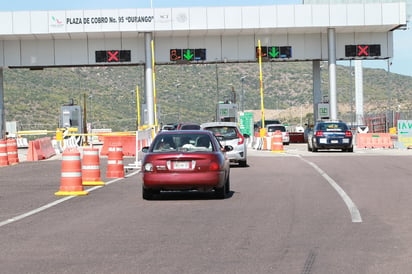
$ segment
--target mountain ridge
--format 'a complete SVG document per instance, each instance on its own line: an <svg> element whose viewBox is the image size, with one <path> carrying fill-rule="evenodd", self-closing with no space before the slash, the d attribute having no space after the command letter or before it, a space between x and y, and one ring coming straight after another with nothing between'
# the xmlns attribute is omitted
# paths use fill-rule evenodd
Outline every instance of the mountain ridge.
<svg viewBox="0 0 412 274"><path fill-rule="evenodd" d="M79 105L84 106L84 95L86 99L87 120L93 124L93 128L111 128L116 131L135 130L136 120L136 101L135 90L138 85L140 92L140 102L144 104L144 66L125 66L123 67L95 67L49 68L34 71L23 69L4 69L4 94L5 116L7 121L18 121L20 125L19 130L42 129L54 129L58 127L60 106L67 103L72 97ZM245 94L245 111L254 112L254 120L260 119L260 86L258 65L254 63L233 63L229 64L164 65L155 67L156 77L156 100L159 113L159 122L166 123L181 121L200 122L214 121L216 102L234 98L233 89L236 94L236 100L240 106L242 94ZM292 125L310 119L312 110L312 62L268 62L262 64L264 92L265 118L277 118ZM412 110L412 77L391 73L381 69L363 68L364 112L381 112L387 110ZM355 86L351 68L337 65L337 89L339 117L350 117L354 110L354 94ZM326 96L329 92L327 70L322 70L322 93Z"/></svg>

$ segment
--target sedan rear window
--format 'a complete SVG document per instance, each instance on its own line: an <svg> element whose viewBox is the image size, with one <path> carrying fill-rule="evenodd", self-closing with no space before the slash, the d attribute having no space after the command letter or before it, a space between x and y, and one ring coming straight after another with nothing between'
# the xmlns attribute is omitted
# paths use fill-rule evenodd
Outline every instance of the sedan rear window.
<svg viewBox="0 0 412 274"><path fill-rule="evenodd" d="M180 129L183 130L200 130L200 125L182 125Z"/></svg>
<svg viewBox="0 0 412 274"><path fill-rule="evenodd" d="M227 140L234 139L238 138L238 136L236 128L234 127L221 126L219 127L209 127L204 129L211 131L216 136L217 136L221 137L223 140Z"/></svg>
<svg viewBox="0 0 412 274"><path fill-rule="evenodd" d="M321 123L323 124L319 124L318 130L321 131L346 131L348 130L346 124L342 123Z"/></svg>
<svg viewBox="0 0 412 274"><path fill-rule="evenodd" d="M167 152L180 151L189 152L210 151L214 151L213 144L211 141L210 136L205 134L167 134L159 136L154 140L153 147L153 152Z"/></svg>
<svg viewBox="0 0 412 274"><path fill-rule="evenodd" d="M283 126L268 126L268 132L274 132L278 130L282 132L286 132L286 128Z"/></svg>

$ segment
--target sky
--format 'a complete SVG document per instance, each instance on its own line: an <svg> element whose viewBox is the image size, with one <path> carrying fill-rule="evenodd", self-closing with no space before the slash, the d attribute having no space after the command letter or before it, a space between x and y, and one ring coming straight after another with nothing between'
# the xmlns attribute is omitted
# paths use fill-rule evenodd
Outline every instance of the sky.
<svg viewBox="0 0 412 274"><path fill-rule="evenodd" d="M176 7L193 7L216 6L239 6L262 5L273 5L296 4L301 4L302 0L207 0L177 0L173 1L169 0L60 0L15 0L13 1L2 1L0 7L0 11L15 11L54 10L67 10L90 9L114 9L137 8L153 8ZM410 22L406 30L398 30L394 31L394 56L389 62L389 68L390 72L396 73L404 75L412 76L412 22ZM388 60L369 60L363 62L363 67L378 68L388 70ZM349 62L338 62L338 64L347 65Z"/></svg>

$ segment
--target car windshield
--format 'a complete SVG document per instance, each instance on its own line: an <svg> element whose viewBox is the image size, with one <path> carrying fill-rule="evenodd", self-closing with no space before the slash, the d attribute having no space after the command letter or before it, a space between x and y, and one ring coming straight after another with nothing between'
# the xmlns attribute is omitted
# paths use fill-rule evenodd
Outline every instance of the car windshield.
<svg viewBox="0 0 412 274"><path fill-rule="evenodd" d="M318 129L316 130L323 131L346 131L348 130L346 124L344 123L322 123L318 125Z"/></svg>
<svg viewBox="0 0 412 274"><path fill-rule="evenodd" d="M239 138L238 137L237 131L235 127L223 126L219 126L217 127L207 127L206 130L212 131L214 135L217 136L221 137L223 140L227 140Z"/></svg>
<svg viewBox="0 0 412 274"><path fill-rule="evenodd" d="M282 132L286 132L286 128L283 126L269 126L268 128L268 132L274 132L278 130Z"/></svg>
<svg viewBox="0 0 412 274"><path fill-rule="evenodd" d="M152 152L189 152L210 151L214 151L213 144L211 141L210 136L206 134L199 134L190 133L186 134L165 134L157 136L154 141L152 145Z"/></svg>

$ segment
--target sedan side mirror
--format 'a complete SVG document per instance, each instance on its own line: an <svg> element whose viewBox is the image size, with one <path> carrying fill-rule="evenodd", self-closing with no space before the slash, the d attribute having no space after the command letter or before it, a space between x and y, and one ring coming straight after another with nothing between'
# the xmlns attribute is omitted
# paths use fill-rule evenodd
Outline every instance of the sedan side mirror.
<svg viewBox="0 0 412 274"><path fill-rule="evenodd" d="M228 152L233 150L233 147L230 145L225 145L223 149L224 152Z"/></svg>
<svg viewBox="0 0 412 274"><path fill-rule="evenodd" d="M140 150L144 153L147 153L149 149L149 146L145 146L147 147L144 147Z"/></svg>

